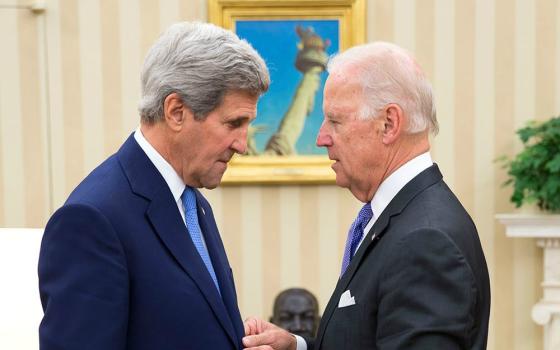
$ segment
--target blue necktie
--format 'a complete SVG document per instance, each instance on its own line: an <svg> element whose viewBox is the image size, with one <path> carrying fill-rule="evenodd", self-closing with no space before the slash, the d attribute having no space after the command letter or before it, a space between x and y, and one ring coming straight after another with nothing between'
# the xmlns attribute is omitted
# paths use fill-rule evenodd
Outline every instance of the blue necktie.
<svg viewBox="0 0 560 350"><path fill-rule="evenodd" d="M186 224L193 243L196 248L210 275L219 293L220 290L216 275L206 246L204 245L202 233L199 225L197 212L196 197L193 189L187 186L184 191L181 197L185 212Z"/></svg>
<svg viewBox="0 0 560 350"><path fill-rule="evenodd" d="M363 206L354 222L353 223L350 228L347 239L343 258L342 262L341 277L343 276L348 267L350 263L352 258L356 251L362 236L365 228L370 220L372 219L373 215L370 201Z"/></svg>

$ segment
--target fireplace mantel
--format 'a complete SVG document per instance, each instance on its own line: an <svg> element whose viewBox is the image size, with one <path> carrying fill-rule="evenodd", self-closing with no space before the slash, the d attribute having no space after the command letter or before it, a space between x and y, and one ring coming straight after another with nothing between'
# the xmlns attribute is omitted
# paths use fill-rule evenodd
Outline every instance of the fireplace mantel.
<svg viewBox="0 0 560 350"><path fill-rule="evenodd" d="M536 244L544 250L543 259L544 279L541 285L543 289L543 297L538 303L533 306L531 318L538 324L544 326L544 350L560 349L560 215L538 214L499 214L495 216L506 228L506 236L514 238L520 237L525 238L535 238Z"/></svg>

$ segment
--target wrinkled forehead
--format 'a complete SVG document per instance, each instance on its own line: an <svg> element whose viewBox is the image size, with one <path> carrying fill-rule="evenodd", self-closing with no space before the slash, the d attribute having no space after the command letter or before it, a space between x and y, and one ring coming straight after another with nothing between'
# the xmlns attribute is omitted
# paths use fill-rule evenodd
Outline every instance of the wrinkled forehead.
<svg viewBox="0 0 560 350"><path fill-rule="evenodd" d="M345 72L333 72L327 79L324 90L323 107L325 112L331 112L335 113L339 109L353 109L358 101L362 98L363 92L363 86L358 78L356 74Z"/></svg>
<svg viewBox="0 0 560 350"><path fill-rule="evenodd" d="M350 62L346 63L337 65L330 70L328 74L327 80L335 81L342 83L349 83L353 81L357 80L358 74L359 76L360 66L355 62Z"/></svg>
<svg viewBox="0 0 560 350"><path fill-rule="evenodd" d="M362 76L363 71L358 65L349 63L336 66L336 68L329 72L326 82L325 87L325 92L329 89L340 87L344 87L345 89L352 88L362 87Z"/></svg>

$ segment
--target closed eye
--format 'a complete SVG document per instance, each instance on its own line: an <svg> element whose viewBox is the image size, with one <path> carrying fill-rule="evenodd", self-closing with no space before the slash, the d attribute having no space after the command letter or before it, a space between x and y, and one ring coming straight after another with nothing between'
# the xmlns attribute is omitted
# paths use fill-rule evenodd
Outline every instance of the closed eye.
<svg viewBox="0 0 560 350"><path fill-rule="evenodd" d="M329 124L333 125L337 124L341 124L340 123L338 119L337 116L330 114L326 114L325 117Z"/></svg>
<svg viewBox="0 0 560 350"><path fill-rule="evenodd" d="M227 125L232 129L236 129L242 127L247 121L248 123L248 118L244 117L240 117L232 120L227 121Z"/></svg>
<svg viewBox="0 0 560 350"><path fill-rule="evenodd" d="M329 123L329 124L333 125L337 125L341 123L337 120L332 119L328 119Z"/></svg>

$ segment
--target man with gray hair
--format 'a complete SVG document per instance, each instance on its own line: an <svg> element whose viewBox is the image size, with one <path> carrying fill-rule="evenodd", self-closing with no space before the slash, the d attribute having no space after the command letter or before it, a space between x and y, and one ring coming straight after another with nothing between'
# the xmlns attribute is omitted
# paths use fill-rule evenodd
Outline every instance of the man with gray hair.
<svg viewBox="0 0 560 350"><path fill-rule="evenodd" d="M490 292L488 270L478 235L473 221L443 180L439 169L432 161L430 154L429 133L436 134L438 128L431 86L416 62L408 52L393 44L377 42L352 48L336 57L330 62L323 103L324 119L317 138L317 145L327 148L338 185L346 188L364 204L349 230L338 283L325 310L315 339L300 339L271 324L255 318L246 320L244 344L248 349L319 349L323 350L408 349L474 349L481 350L486 348L490 307Z"/></svg>
<svg viewBox="0 0 560 350"><path fill-rule="evenodd" d="M39 257L39 280L41 300L45 314L39 329L40 349L101 349L105 350L146 349L240 349L244 329L238 308L232 272L209 204L197 188L215 188L219 184L232 155L246 152L248 125L255 118L257 99L268 89L269 75L264 61L250 45L231 32L209 24L182 23L173 25L157 40L146 56L141 75L142 97L139 105L140 126L116 153L94 170L72 193L66 202L51 218L46 227Z"/></svg>

